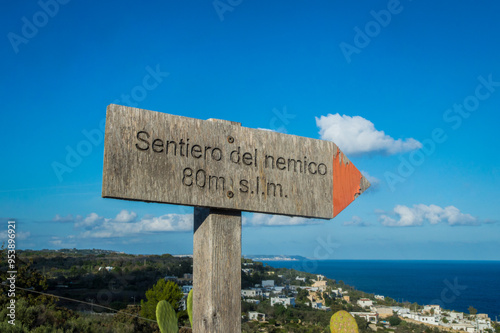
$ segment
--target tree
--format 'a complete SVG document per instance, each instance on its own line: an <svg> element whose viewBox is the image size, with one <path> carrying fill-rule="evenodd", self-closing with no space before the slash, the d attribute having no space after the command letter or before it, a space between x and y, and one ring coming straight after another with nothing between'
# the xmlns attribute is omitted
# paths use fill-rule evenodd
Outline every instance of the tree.
<svg viewBox="0 0 500 333"><path fill-rule="evenodd" d="M368 324L369 324L365 319L358 316L354 316L356 322L360 333L363 332L365 332L369 330L368 328Z"/></svg>
<svg viewBox="0 0 500 333"><path fill-rule="evenodd" d="M412 303L410 309L413 309L415 311L421 307L417 304L419 303L414 302L413 305Z"/></svg>
<svg viewBox="0 0 500 333"><path fill-rule="evenodd" d="M323 292L323 297L325 301L325 306L329 306L328 307L332 305L333 304L334 304L333 300L332 299L328 294L324 293Z"/></svg>
<svg viewBox="0 0 500 333"><path fill-rule="evenodd" d="M394 315L389 318L389 322L391 326L396 326L400 324L402 320L396 315Z"/></svg>
<svg viewBox="0 0 500 333"><path fill-rule="evenodd" d="M284 305L280 304L275 304L274 307L274 313L277 318L284 316L286 311L286 307Z"/></svg>
<svg viewBox="0 0 500 333"><path fill-rule="evenodd" d="M297 301L303 302L307 302L308 300L307 296L309 295L309 291L308 293L307 289L299 288L298 289L297 298L296 296Z"/></svg>
<svg viewBox="0 0 500 333"><path fill-rule="evenodd" d="M156 320L156 307L159 301L164 300L170 303L176 312L180 312L180 305L179 303L183 296L183 294L179 286L175 283L171 281L166 281L162 277L152 288L146 291L146 295L147 301L141 300L141 316L151 319Z"/></svg>
<svg viewBox="0 0 500 333"><path fill-rule="evenodd" d="M477 313L477 308L476 310L473 306L469 306L468 309L469 313L472 315L478 314Z"/></svg>

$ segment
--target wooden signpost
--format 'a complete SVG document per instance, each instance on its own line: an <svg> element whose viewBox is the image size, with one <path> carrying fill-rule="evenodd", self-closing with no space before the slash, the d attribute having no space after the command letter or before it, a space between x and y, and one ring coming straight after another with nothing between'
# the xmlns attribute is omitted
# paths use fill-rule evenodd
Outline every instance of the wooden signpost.
<svg viewBox="0 0 500 333"><path fill-rule="evenodd" d="M193 304L193 332L239 332L241 317L241 211L330 219L334 217L371 185L333 142L313 139L243 127L238 123L222 120L202 120L110 104L107 109L105 139L102 197L195 206L193 264L194 283Z"/></svg>

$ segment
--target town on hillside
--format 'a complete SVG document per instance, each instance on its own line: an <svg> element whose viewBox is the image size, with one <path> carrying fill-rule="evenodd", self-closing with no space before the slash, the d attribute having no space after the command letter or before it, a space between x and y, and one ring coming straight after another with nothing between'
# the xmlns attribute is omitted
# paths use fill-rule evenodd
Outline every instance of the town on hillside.
<svg viewBox="0 0 500 333"><path fill-rule="evenodd" d="M472 306L469 314L444 309L439 305L422 305L406 303L399 303L383 295L368 295L343 284L342 282L338 283L321 275L312 276L306 273L294 271L297 275L293 276L281 274L276 274L276 271L269 270L265 273L272 278L264 279L250 287L241 290L242 302L255 305L268 301L271 306L296 307L300 305L319 311L338 311L340 304L355 317L362 318L376 331L378 327L390 328L396 322L404 321L436 328L441 331L480 333L494 332L494 324L487 314L478 314ZM263 322L267 319L266 314L255 311L249 311L244 314L248 320ZM254 273L257 262L246 261L242 265L243 276L250 276ZM399 320L389 320L397 317Z"/></svg>

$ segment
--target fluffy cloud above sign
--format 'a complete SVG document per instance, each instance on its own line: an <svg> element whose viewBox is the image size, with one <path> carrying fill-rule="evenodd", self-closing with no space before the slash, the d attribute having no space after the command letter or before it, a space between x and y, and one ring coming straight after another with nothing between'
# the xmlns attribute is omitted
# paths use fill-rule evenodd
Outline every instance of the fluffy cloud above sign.
<svg viewBox="0 0 500 333"><path fill-rule="evenodd" d="M378 211L380 221L382 225L392 227L420 226L427 222L434 225L440 223L446 223L452 226L461 226L468 225L470 226L479 225L487 222L482 222L477 218L469 214L462 213L459 209L453 206L442 207L435 205L430 205L418 204L411 207L402 205L398 205L390 212Z"/></svg>
<svg viewBox="0 0 500 333"><path fill-rule="evenodd" d="M422 144L413 138L401 139L395 139L388 135L383 131L377 130L372 122L360 116L352 116L342 115L338 114L329 114L326 116L316 117L316 123L320 130L319 132L321 139L332 141L337 144L342 151L346 154L380 153L390 155L409 151L422 148Z"/></svg>

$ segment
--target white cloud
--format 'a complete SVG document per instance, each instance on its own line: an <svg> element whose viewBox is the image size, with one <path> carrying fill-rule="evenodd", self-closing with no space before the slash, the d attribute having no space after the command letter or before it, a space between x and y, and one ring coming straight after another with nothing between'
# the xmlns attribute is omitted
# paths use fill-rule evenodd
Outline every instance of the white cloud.
<svg viewBox="0 0 500 333"><path fill-rule="evenodd" d="M372 122L359 116L352 116L342 115L338 114L329 114L326 116L316 117L316 123L320 130L319 132L321 139L332 141L337 144L342 151L347 154L380 153L392 155L409 151L421 148L423 144L412 138L395 140L384 132L377 130Z"/></svg>
<svg viewBox="0 0 500 333"><path fill-rule="evenodd" d="M84 227L88 229L91 229L96 226L103 223L106 219L102 217L95 213L91 213L85 218L80 217L82 216L78 216L75 220L75 227L79 228L80 227Z"/></svg>
<svg viewBox="0 0 500 333"><path fill-rule="evenodd" d="M130 213L126 210L122 210L115 218L114 220L117 222L121 222L126 223L134 221L136 219L137 215L135 212L130 212Z"/></svg>
<svg viewBox="0 0 500 333"><path fill-rule="evenodd" d="M370 226L370 223L364 222L361 217L357 216L352 216L351 220L350 221L346 221L342 224L345 226L356 226L363 227Z"/></svg>
<svg viewBox="0 0 500 333"><path fill-rule="evenodd" d="M92 213L81 222L74 223L76 228L85 227L86 231L81 234L82 237L93 238L107 238L124 237L155 232L184 232L193 230L193 219L192 214L168 214L157 217L147 215L136 222L137 214L134 212L130 212L123 210L113 219L105 218Z"/></svg>
<svg viewBox="0 0 500 333"><path fill-rule="evenodd" d="M24 240L28 239L31 235L31 233L30 232L26 232L20 231L15 233L15 240ZM5 231L0 232L0 241L8 241L9 237L9 235L7 229L5 229Z"/></svg>
<svg viewBox="0 0 500 333"><path fill-rule="evenodd" d="M431 224L446 223L451 226L462 225L478 225L482 223L479 220L471 215L462 213L459 209L453 206L442 207L435 205L429 205L419 204L412 207L401 205L396 205L393 211L389 213L383 212L377 212L379 215L379 220L382 225L394 227L415 226L420 226L427 222Z"/></svg>
<svg viewBox="0 0 500 333"><path fill-rule="evenodd" d="M299 225L320 224L324 222L315 219L311 219L299 217L290 217L278 215L274 215L255 213L248 219L245 215L243 218L243 225L256 227L261 226L282 226Z"/></svg>

